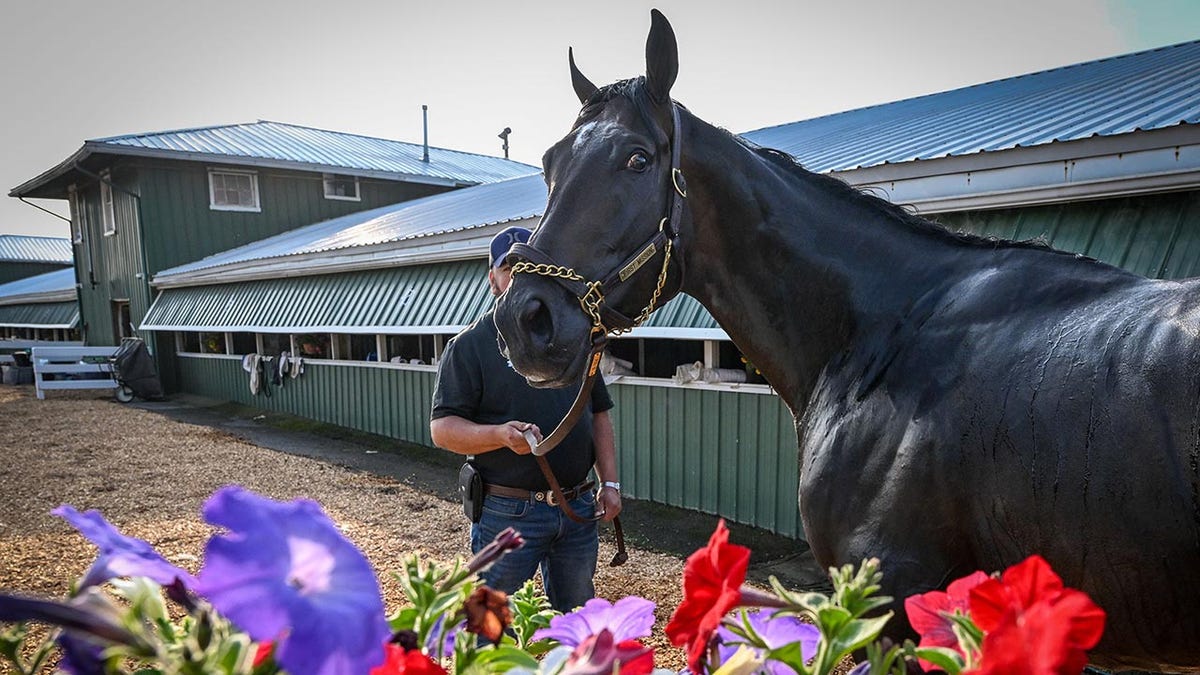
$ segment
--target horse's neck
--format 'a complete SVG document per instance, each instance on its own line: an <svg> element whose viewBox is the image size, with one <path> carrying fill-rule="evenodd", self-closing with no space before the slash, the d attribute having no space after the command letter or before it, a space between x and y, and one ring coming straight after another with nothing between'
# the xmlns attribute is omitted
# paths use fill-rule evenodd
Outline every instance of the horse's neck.
<svg viewBox="0 0 1200 675"><path fill-rule="evenodd" d="M828 191L819 178L797 176L753 153L725 133L690 117L682 166L688 181L692 229L682 232L687 269L686 291L702 302L797 415L802 411L822 370L833 356L845 350L858 330L898 319L920 293L932 283L930 257L950 252L924 247L920 256L912 252L923 236L899 223L875 222L888 219L846 191Z"/></svg>

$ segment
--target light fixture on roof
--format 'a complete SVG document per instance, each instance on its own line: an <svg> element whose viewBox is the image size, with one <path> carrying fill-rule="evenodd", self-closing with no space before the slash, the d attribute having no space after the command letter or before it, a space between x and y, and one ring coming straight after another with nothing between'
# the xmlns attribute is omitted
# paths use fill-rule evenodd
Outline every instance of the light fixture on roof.
<svg viewBox="0 0 1200 675"><path fill-rule="evenodd" d="M504 153L504 158L509 160L509 148L508 137L512 131L510 127L505 127L503 131L498 134L498 137L504 141L502 146Z"/></svg>

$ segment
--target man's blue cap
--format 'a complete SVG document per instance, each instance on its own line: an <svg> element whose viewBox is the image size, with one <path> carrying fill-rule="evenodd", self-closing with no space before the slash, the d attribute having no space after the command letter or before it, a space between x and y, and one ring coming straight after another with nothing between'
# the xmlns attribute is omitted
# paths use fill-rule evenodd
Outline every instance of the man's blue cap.
<svg viewBox="0 0 1200 675"><path fill-rule="evenodd" d="M492 268L497 268L505 262L506 255L512 246L517 243L525 243L529 240L531 233L527 228L512 226L500 232L491 240L490 249L490 264Z"/></svg>

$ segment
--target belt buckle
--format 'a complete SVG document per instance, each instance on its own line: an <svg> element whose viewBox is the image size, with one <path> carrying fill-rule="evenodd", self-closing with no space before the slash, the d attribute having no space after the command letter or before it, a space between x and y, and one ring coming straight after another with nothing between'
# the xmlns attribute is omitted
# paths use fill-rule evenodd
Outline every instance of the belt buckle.
<svg viewBox="0 0 1200 675"><path fill-rule="evenodd" d="M558 503L555 496L554 492L552 490L548 490L538 494L544 495L544 499L545 503L553 507L558 506ZM539 496L539 501L541 498Z"/></svg>

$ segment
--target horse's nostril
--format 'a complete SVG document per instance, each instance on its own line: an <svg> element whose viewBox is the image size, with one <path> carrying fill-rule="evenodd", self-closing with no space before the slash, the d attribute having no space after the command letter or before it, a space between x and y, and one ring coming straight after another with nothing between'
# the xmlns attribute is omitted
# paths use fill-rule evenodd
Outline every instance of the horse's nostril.
<svg viewBox="0 0 1200 675"><path fill-rule="evenodd" d="M521 322L525 327L532 345L539 349L547 348L552 338L553 332L553 323L549 309L541 300L534 298L525 303L521 316Z"/></svg>

